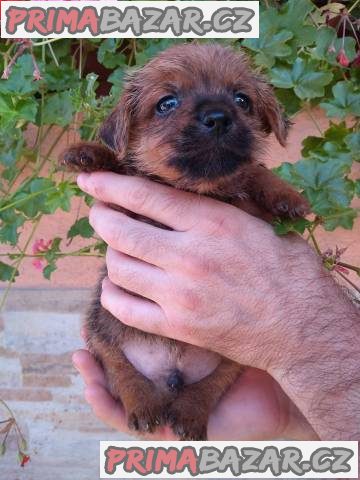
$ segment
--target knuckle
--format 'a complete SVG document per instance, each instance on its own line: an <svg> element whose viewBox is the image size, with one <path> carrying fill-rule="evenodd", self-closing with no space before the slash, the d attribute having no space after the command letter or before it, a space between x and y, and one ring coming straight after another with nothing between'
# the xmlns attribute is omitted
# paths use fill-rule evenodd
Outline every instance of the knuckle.
<svg viewBox="0 0 360 480"><path fill-rule="evenodd" d="M187 311L193 312L200 309L202 304L201 299L197 292L193 289L186 287L184 287L177 290L177 300L180 307Z"/></svg>
<svg viewBox="0 0 360 480"><path fill-rule="evenodd" d="M123 228L121 228L118 224L114 222L110 222L108 225L108 230L107 241L110 245L114 245L116 247L120 247L123 243L125 239Z"/></svg>
<svg viewBox="0 0 360 480"><path fill-rule="evenodd" d="M150 201L151 203L151 191L147 185L139 185L130 192L129 193L129 204L137 211L142 210L144 206L149 204Z"/></svg>
<svg viewBox="0 0 360 480"><path fill-rule="evenodd" d="M219 270L219 261L215 258L211 258L207 255L203 254L201 256L193 253L189 253L183 257L183 263L182 263L184 270L194 277L199 278L203 278L215 273Z"/></svg>
<svg viewBox="0 0 360 480"><path fill-rule="evenodd" d="M217 260L213 258L209 258L205 256L200 258L199 259L198 257L194 263L194 273L195 273L197 277L206 277L218 271L219 269L219 265Z"/></svg>
<svg viewBox="0 0 360 480"><path fill-rule="evenodd" d="M104 182L103 182L101 178L100 179L98 178L96 182L90 177L90 181L92 185L92 189L93 195L96 199L102 200L106 199L106 186Z"/></svg>
<svg viewBox="0 0 360 480"><path fill-rule="evenodd" d="M212 236L221 237L230 235L234 229L232 223L229 218L223 214L215 214L205 220L204 224L204 228L206 232Z"/></svg>

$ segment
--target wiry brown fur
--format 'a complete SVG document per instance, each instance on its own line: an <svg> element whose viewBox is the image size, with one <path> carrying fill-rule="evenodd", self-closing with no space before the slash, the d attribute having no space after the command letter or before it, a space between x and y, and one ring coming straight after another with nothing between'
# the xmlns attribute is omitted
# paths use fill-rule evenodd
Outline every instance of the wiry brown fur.
<svg viewBox="0 0 360 480"><path fill-rule="evenodd" d="M117 107L100 129L99 135L104 145L97 143L83 143L69 148L62 156L61 163L76 171L89 171L104 170L133 175L145 176L181 189L209 195L223 200L264 218L275 216L300 216L308 213L308 204L297 192L258 162L264 146L264 138L272 131L281 144L285 145L289 123L284 117L270 86L250 69L247 60L241 53L215 45L208 46L192 44L174 47L162 53L129 78ZM223 394L240 373L242 367L223 358L215 371L199 382L187 385L175 392L161 388L136 370L123 353L122 347L130 339L142 339L158 348L159 344L180 357L186 346L178 342L144 333L124 325L101 307L99 286L85 324L89 347L104 367L112 394L124 404L128 417L129 426L140 433L151 432L160 424L169 423L181 439L205 439L208 416ZM198 128L198 119L195 114L205 103L226 109L234 123L225 141L210 139L188 145L191 135L204 135ZM210 175L206 161L202 175L191 175L191 165L185 164L179 168L186 150L193 162L203 162L208 158L212 168L218 167L217 161L226 169L226 152L235 152L241 159L236 169L228 174ZM176 92L181 98L181 107L164 119L154 112L159 99ZM241 91L251 99L251 111L243 111L232 103L234 91Z"/></svg>

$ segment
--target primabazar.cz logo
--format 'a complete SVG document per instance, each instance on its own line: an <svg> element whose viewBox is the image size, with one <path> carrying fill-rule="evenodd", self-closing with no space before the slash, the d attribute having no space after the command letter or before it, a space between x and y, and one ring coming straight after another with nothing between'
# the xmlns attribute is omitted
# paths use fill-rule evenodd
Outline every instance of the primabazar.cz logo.
<svg viewBox="0 0 360 480"><path fill-rule="evenodd" d="M100 442L100 478L132 479L147 478L155 479L180 478L214 479L247 478L297 478L312 479L321 478L325 479L358 478L358 441L329 442L213 442L146 442L124 441L122 442Z"/></svg>
<svg viewBox="0 0 360 480"><path fill-rule="evenodd" d="M1 1L1 38L30 38L57 37L68 38L72 37L83 38L95 37L102 38L230 38L236 37L247 38L259 38L259 1L253 1L106 1L75 1L6 1Z"/></svg>

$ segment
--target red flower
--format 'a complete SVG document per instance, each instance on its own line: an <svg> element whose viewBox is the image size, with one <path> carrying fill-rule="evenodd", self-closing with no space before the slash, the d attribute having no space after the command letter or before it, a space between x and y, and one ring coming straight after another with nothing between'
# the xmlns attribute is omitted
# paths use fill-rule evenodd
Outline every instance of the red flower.
<svg viewBox="0 0 360 480"><path fill-rule="evenodd" d="M341 48L338 53L337 58L338 63L344 67L348 67L350 65L350 61L345 52L344 48Z"/></svg>
<svg viewBox="0 0 360 480"><path fill-rule="evenodd" d="M30 456L27 455L22 452L19 452L19 457L20 455L21 464L20 462L21 467L24 467L30 460Z"/></svg>

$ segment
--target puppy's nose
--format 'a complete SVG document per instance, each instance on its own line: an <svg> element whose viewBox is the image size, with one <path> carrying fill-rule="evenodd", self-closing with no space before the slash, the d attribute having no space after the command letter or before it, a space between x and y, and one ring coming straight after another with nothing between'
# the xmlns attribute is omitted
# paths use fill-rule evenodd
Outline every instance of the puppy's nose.
<svg viewBox="0 0 360 480"><path fill-rule="evenodd" d="M203 114L201 121L208 131L221 135L227 133L230 129L232 125L232 120L230 116L226 111L218 109L219 110L214 110Z"/></svg>

